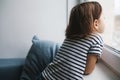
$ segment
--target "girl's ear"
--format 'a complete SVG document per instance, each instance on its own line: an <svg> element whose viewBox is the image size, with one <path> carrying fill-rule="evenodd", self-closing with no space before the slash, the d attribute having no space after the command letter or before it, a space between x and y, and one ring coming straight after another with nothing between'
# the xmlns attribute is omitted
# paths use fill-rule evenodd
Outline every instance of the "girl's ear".
<svg viewBox="0 0 120 80"><path fill-rule="evenodd" d="M94 29L97 30L99 29L99 23L98 19L95 19L94 22Z"/></svg>

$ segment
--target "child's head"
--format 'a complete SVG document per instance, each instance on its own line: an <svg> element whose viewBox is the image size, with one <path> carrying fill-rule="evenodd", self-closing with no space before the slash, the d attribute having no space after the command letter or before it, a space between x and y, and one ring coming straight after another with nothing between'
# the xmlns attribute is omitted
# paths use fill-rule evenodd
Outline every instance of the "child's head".
<svg viewBox="0 0 120 80"><path fill-rule="evenodd" d="M69 23L66 30L66 37L71 38L69 37L79 36L84 37L94 32L98 32L99 33L103 32L103 23L101 19L102 9L101 5L97 2L87 2L79 4L72 8L70 16Z"/></svg>

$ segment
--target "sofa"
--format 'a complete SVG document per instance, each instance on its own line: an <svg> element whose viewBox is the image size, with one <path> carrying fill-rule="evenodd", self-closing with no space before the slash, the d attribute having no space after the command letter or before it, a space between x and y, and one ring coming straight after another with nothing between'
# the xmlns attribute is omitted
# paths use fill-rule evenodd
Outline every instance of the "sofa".
<svg viewBox="0 0 120 80"><path fill-rule="evenodd" d="M24 58L16 58L12 59L0 59L0 80L20 80L20 76L22 71L25 60Z"/></svg>
<svg viewBox="0 0 120 80"><path fill-rule="evenodd" d="M36 76L39 76L39 73L52 61L55 56L57 52L60 47L60 45L61 44L50 41L45 40L41 40L36 36L34 36L32 40L32 43L34 44L32 44L30 49L29 50L27 55L26 58L16 58L4 59L0 59L0 80L37 80ZM42 56L44 55L45 57ZM43 65L40 65L41 64Z"/></svg>

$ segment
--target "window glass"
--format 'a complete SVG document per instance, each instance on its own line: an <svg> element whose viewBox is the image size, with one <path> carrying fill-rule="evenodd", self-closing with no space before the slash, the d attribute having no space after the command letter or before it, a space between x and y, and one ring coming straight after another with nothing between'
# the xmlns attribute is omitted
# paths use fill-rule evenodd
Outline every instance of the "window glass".
<svg viewBox="0 0 120 80"><path fill-rule="evenodd" d="M97 1L102 5L103 9L103 11L105 19L105 30L103 34L103 38L105 43L106 44L112 47L112 48L116 48L115 49L120 51L120 9L119 11L120 7L120 0L88 0L91 1Z"/></svg>
<svg viewBox="0 0 120 80"><path fill-rule="evenodd" d="M114 35L113 33L114 45L113 45L116 49L120 50L120 9L119 11L120 7L120 0L114 0L114 15L115 13L114 18L115 18L114 21L115 25L114 23Z"/></svg>

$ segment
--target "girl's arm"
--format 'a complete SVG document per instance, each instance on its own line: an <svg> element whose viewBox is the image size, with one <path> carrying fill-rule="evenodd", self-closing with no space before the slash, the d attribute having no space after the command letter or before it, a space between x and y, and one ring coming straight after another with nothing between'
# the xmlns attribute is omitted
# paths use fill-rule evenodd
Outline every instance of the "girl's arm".
<svg viewBox="0 0 120 80"><path fill-rule="evenodd" d="M98 58L98 56L94 54L88 54L87 59L86 67L84 73L84 75L88 75L89 74L93 71Z"/></svg>

